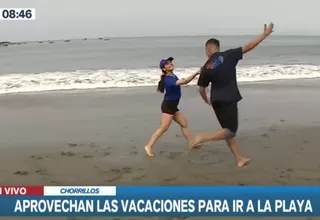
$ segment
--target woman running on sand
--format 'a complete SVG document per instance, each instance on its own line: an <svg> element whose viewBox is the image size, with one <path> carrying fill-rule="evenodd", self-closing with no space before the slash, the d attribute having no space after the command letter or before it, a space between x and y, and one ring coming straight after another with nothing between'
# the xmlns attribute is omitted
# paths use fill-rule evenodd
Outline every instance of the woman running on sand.
<svg viewBox="0 0 320 220"><path fill-rule="evenodd" d="M191 138L191 134L188 125L187 121L182 112L179 111L178 106L181 96L181 85L185 85L192 81L200 72L200 70L192 75L185 79L179 79L173 72L174 68L173 59L174 58L170 57L161 60L159 65L162 72L161 79L158 84L158 91L162 93L165 91L164 99L161 106L162 113L161 120L161 124L159 128L155 132L148 143L145 148L147 155L151 157L155 156L153 153L152 148L155 143L168 129L170 125L172 120L173 120L181 126L181 130L185 138L189 141Z"/></svg>

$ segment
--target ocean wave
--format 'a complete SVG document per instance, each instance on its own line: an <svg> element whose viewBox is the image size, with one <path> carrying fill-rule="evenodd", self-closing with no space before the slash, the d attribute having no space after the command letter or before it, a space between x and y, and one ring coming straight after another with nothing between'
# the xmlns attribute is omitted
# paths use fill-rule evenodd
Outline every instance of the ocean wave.
<svg viewBox="0 0 320 220"><path fill-rule="evenodd" d="M156 68L149 68L147 69L123 69L113 70L109 69L103 70L80 70L72 72L49 72L29 74L31 73L3 74L0 75L0 94L13 93L50 91L59 90L86 89L108 88L127 87L156 86L159 80L161 72ZM316 78L320 77L320 66L314 65L263 65L261 66L239 67L238 70L238 82L248 82L285 79L312 78ZM179 68L174 71L181 79L188 76L197 70L197 68ZM196 84L195 80L190 84Z"/></svg>

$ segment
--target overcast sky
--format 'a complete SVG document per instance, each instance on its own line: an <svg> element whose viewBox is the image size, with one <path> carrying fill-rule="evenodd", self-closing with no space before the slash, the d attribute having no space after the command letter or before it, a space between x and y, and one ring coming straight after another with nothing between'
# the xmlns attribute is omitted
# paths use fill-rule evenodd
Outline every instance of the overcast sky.
<svg viewBox="0 0 320 220"><path fill-rule="evenodd" d="M259 34L263 28L263 24L272 20L275 24L275 34L320 35L320 0L233 0L0 0L0 8L15 7L24 8L22 7L36 8L36 21L0 21L0 40L20 41L31 40L61 39L91 37L102 37L106 36L113 37L150 36L231 34Z"/></svg>

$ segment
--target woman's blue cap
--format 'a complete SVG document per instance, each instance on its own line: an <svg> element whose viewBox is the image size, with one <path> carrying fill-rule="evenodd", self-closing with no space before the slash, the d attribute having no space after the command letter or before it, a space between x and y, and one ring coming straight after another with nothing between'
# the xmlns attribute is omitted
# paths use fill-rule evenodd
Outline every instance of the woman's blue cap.
<svg viewBox="0 0 320 220"><path fill-rule="evenodd" d="M172 57L167 57L169 58L165 58L161 60L159 65L160 69L163 69L165 65L166 65L168 61L172 61L175 59Z"/></svg>

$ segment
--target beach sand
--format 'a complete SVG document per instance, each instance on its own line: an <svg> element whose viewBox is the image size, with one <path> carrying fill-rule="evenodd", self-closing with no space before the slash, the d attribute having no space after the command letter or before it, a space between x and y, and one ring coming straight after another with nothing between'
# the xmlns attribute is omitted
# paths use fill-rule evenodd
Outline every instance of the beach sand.
<svg viewBox="0 0 320 220"><path fill-rule="evenodd" d="M234 160L225 142L206 143L201 148L190 151L177 125L173 123L169 130L155 145L154 150L157 156L149 159L145 154L144 147L155 129L159 126L161 95L156 93L155 88L135 88L110 90L50 92L39 94L13 94L0 96L0 144L1 148L0 161L1 185L213 185L234 185L238 186L255 185L306 185L315 186L320 184L320 150L318 140L320 132L319 102L320 80L294 80L290 81L265 82L240 85L240 90L244 98L239 104L240 117L238 138L241 151L252 160L249 166L236 169ZM195 86L184 87L180 108L185 114L193 133L213 131L219 127L212 109L201 100ZM127 218L122 219L161 219L166 220L179 218ZM79 217L75 219L119 219L121 218L83 218ZM224 217L223 219L249 219ZM65 218L40 218L44 219L67 219ZM319 218L295 218L310 220ZM212 219L198 217L189 219ZM258 219L271 219L266 217Z"/></svg>

